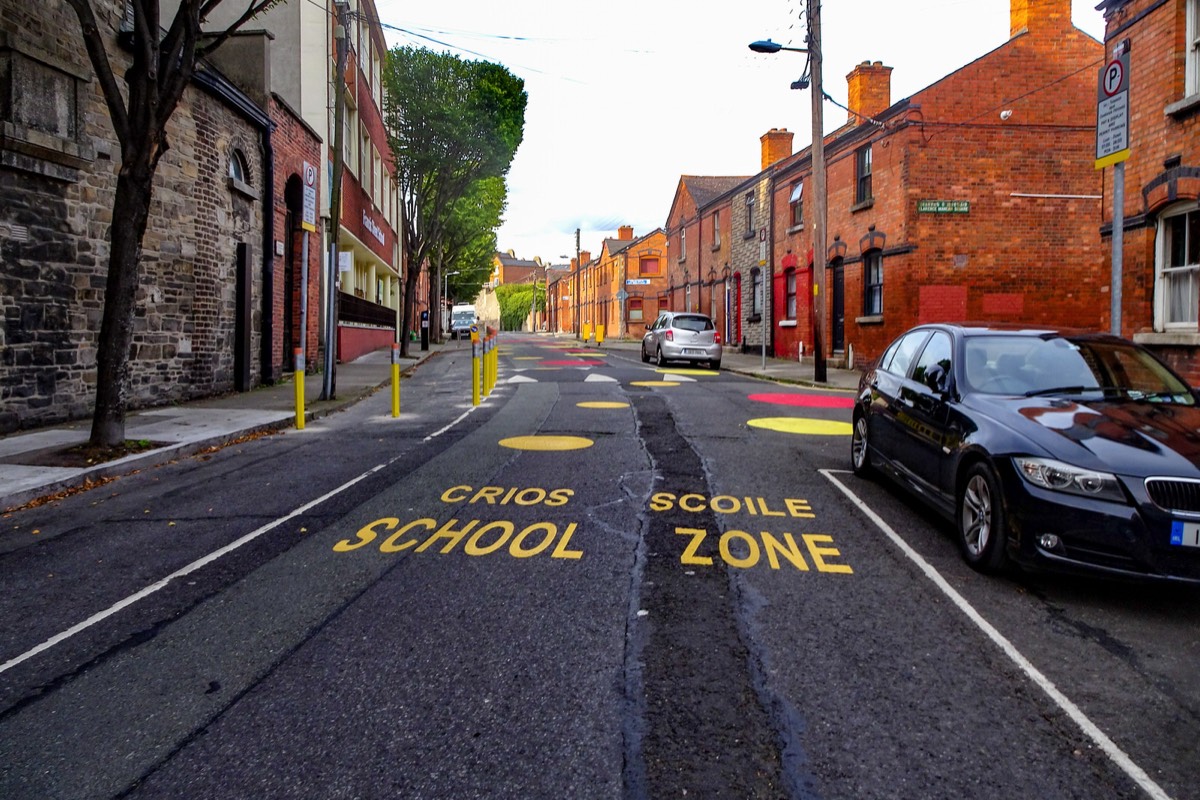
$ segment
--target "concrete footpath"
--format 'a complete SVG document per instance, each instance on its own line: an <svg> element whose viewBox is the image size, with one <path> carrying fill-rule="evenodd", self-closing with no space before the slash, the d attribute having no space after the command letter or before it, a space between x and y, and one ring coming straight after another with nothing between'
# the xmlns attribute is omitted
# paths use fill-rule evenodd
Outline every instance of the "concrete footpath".
<svg viewBox="0 0 1200 800"><path fill-rule="evenodd" d="M9 510L41 498L134 470L167 462L259 432L295 426L295 385L290 380L246 392L129 413L126 423L126 438L153 441L164 446L85 468L40 466L46 453L85 443L90 435L90 419L0 436L0 510ZM305 420L310 421L334 413L388 386L391 380L391 353L385 348L336 367L334 400L319 400L325 379L322 374L305 375ZM722 370L793 384L848 391L857 388L860 371L828 368L826 383L815 383L813 360L794 361L726 350L722 362ZM469 347L464 343L449 341L422 352L417 345L401 363L401 374L408 374L422 362L442 352ZM606 341L600 348L609 351L627 351L628 358L639 359L639 341ZM577 341L570 335L537 334L548 342L567 344ZM594 340L582 346L597 348ZM499 381L505 378L502 366Z"/></svg>

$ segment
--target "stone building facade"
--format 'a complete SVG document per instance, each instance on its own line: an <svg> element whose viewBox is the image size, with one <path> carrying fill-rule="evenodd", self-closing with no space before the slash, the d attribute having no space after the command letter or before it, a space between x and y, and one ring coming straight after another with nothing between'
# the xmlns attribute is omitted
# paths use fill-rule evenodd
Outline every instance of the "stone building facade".
<svg viewBox="0 0 1200 800"><path fill-rule="evenodd" d="M78 20L66 4L0 2L0 268L0 433L90 416L95 390L97 338L102 313L109 252L108 236L120 153L101 93L83 51ZM263 379L265 206L271 202L264 140L270 118L212 69L187 91L168 129L170 148L160 162L140 269L128 396L131 409L249 388ZM100 29L118 77L129 59L118 43L122 4L97 2Z"/></svg>

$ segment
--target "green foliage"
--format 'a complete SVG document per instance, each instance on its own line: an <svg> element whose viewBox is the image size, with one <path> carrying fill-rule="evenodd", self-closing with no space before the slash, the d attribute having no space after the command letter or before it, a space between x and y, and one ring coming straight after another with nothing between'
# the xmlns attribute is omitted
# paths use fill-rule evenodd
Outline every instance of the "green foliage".
<svg viewBox="0 0 1200 800"><path fill-rule="evenodd" d="M449 296L455 298L474 298L490 276L493 256L497 248L496 230L499 226L506 203L507 188L503 177L489 177L473 183L462 198L455 202L446 223L445 234L438 248L440 259L435 259L448 272L459 272L449 278Z"/></svg>
<svg viewBox="0 0 1200 800"><path fill-rule="evenodd" d="M404 329L412 327L412 296L418 273L426 263L445 266L451 263L465 275L474 274L495 250L494 231L498 227L506 193L502 183L522 139L527 98L523 82L501 65L464 60L451 54L409 46L391 49L382 72L385 92L384 119L396 167L405 216L406 294L404 308ZM487 181L499 181L499 188Z"/></svg>
<svg viewBox="0 0 1200 800"><path fill-rule="evenodd" d="M501 330L511 331L520 330L529 317L534 296L535 287L531 284L503 284L497 287L496 293L500 308L501 324ZM537 295L537 309L540 314L545 312L545 286L540 284L536 287Z"/></svg>

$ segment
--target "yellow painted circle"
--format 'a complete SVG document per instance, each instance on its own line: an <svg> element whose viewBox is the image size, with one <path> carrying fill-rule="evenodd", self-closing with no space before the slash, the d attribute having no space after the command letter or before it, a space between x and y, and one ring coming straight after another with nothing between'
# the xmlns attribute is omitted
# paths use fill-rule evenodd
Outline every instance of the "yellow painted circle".
<svg viewBox="0 0 1200 800"><path fill-rule="evenodd" d="M577 403L578 407L590 409L610 409L627 408L630 404L623 402L601 401L586 401Z"/></svg>
<svg viewBox="0 0 1200 800"><path fill-rule="evenodd" d="M679 386L680 382L668 381L635 381L629 384L635 386L658 387L670 387Z"/></svg>
<svg viewBox="0 0 1200 800"><path fill-rule="evenodd" d="M824 436L849 436L852 432L852 427L850 423L828 420L805 418L773 417L748 420L747 424L752 427L792 434Z"/></svg>
<svg viewBox="0 0 1200 800"><path fill-rule="evenodd" d="M504 447L521 450L540 451L560 451L584 449L593 445L593 441L583 437L547 435L539 437L538 435L513 437L500 440L499 444Z"/></svg>
<svg viewBox="0 0 1200 800"><path fill-rule="evenodd" d="M711 376L720 375L719 371L705 369L685 368L662 368L655 371L661 374L674 375L702 375Z"/></svg>

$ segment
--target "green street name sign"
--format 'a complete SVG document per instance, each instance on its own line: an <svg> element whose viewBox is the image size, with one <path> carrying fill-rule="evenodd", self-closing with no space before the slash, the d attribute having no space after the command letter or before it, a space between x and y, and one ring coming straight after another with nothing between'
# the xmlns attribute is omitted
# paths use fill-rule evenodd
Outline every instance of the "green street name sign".
<svg viewBox="0 0 1200 800"><path fill-rule="evenodd" d="M963 200L919 200L917 207L918 213L969 213L970 207L970 202Z"/></svg>

